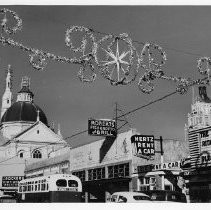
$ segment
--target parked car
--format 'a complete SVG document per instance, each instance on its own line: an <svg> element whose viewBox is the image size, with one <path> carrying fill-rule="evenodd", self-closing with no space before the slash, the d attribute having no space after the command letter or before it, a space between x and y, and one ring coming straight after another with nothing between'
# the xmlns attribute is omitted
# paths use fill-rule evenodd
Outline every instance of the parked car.
<svg viewBox="0 0 211 210"><path fill-rule="evenodd" d="M0 203L17 203L17 201L15 197L8 195L1 195L0 198Z"/></svg>
<svg viewBox="0 0 211 210"><path fill-rule="evenodd" d="M111 196L108 200L108 202L117 203L133 203L140 202L138 203L142 202L140 203L147 202L151 202L151 200L149 196L144 193L136 192L116 192L111 195Z"/></svg>
<svg viewBox="0 0 211 210"><path fill-rule="evenodd" d="M140 191L148 195L149 197L150 195L151 200L157 202L176 202L187 203L187 202L185 194L175 191L161 190L160 190L151 190L147 191Z"/></svg>

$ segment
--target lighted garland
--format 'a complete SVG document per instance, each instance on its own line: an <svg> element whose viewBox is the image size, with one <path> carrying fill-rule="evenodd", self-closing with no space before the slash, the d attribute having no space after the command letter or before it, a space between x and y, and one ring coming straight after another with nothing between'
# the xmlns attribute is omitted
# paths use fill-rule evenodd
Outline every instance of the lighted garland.
<svg viewBox="0 0 211 210"><path fill-rule="evenodd" d="M106 54L105 58L106 59L102 60L97 59L96 61L99 68L101 72L102 76L110 81L111 85L126 85L134 81L138 71L138 65L135 71L134 77L130 78L129 77L131 73L131 69L133 64L134 56L136 52L131 40L125 32L124 34L120 34L120 35L115 37L111 35L108 35L102 38L97 44L97 54L101 48ZM126 44L128 52L122 52L121 54L119 47L120 41L121 41ZM105 50L102 46L103 42L110 40L111 38L110 45L109 43L106 48ZM114 73L115 70L117 74L117 78L116 80L113 76L115 72ZM116 52L114 52L111 48L115 46L116 44ZM122 60L128 56L128 61ZM119 74L122 73L122 76Z"/></svg>
<svg viewBox="0 0 211 210"><path fill-rule="evenodd" d="M175 82L177 84L176 91L182 94L186 93L191 85L209 84L211 59L208 57L203 57L197 60L197 66L199 73L207 76L201 79L194 80L171 76L166 76L162 68L167 59L166 53L164 51L159 45L152 43L146 43L139 54L133 44L131 38L125 33L116 36L109 34L102 37L97 41L95 35L96 32L92 29L87 28L83 26L73 26L67 29L65 36L65 42L72 52L77 53L81 53L80 57L69 58L67 57L55 55L46 51L41 50L26 46L8 37L3 37L4 33L8 35L14 34L22 28L22 21L16 13L8 9L0 9L0 13L4 16L0 23L1 30L0 39L1 44L18 48L28 53L29 53L29 61L33 68L37 70L43 70L46 66L48 60L63 62L73 64L77 64L81 65L78 74L79 79L83 82L93 82L96 78L95 66L97 66L104 78L108 79L112 85L126 85L132 82L136 79L140 67L144 69L144 73L139 77L138 86L141 91L145 93L151 93L154 89L154 84L151 82L156 79L162 79ZM84 33L79 47L75 47L73 43L72 36L76 32ZM101 60L98 57L99 50L102 49L102 44L110 39L110 43L103 49L106 53L105 59ZM127 48L127 51L121 53L118 47L120 41L126 44ZM8 27L8 15L13 17L16 23L13 27ZM112 72L117 69L117 79L112 78ZM156 61L155 54L157 54L161 57L160 62ZM116 54L110 49L116 45ZM91 75L85 75L88 69L92 72ZM91 41L91 49L87 50L89 41ZM128 55L128 61L122 60ZM120 70L123 76L120 77ZM125 68L121 67L125 64ZM135 65L135 61L138 63ZM114 68L109 69L110 67Z"/></svg>
<svg viewBox="0 0 211 210"><path fill-rule="evenodd" d="M47 63L46 60L46 56L42 53L40 54L39 52L35 52L37 53L31 54L29 55L29 59L30 57L29 61L33 68L37 69L38 70L42 70L46 67ZM36 57L37 59L35 62Z"/></svg>
<svg viewBox="0 0 211 210"><path fill-rule="evenodd" d="M165 63L167 59L166 54L162 48L158 45L153 43L146 43L143 48L140 54L139 61L141 67L144 68L145 72L145 74L144 75L140 77L138 84L139 89L144 93L148 93L147 94L151 93L154 89L154 85L151 81L157 78L162 78L160 77L164 75L164 73L161 69L161 68ZM153 58L153 54L152 50L157 51L155 52L161 55L161 59L160 63L155 62L155 59Z"/></svg>
<svg viewBox="0 0 211 210"><path fill-rule="evenodd" d="M82 54L82 55L79 59L75 58L77 60L86 59L91 56L89 55L91 54L96 60L96 52L97 48L95 38L92 32L92 30L87 28L83 26L73 26L66 30L65 38L65 42L68 47L70 47L70 51L71 50L76 53L77 52L81 52ZM73 40L71 39L71 35L75 32L83 32L85 33L83 37L82 38L81 45L79 47L75 47L73 44ZM85 52L87 45L88 42L87 38L91 38L90 39L92 43L92 47L91 52L90 52L87 54L85 54Z"/></svg>
<svg viewBox="0 0 211 210"><path fill-rule="evenodd" d="M2 29L5 33L10 34L10 35L15 33L19 30L21 30L22 26L22 21L19 17L15 12L8 9L7 9L3 8L5 9L0 9L0 14L4 14L4 18L2 19L1 24ZM16 21L17 22L15 26L11 28L7 26L7 20L8 22L6 15L8 13L10 13Z"/></svg>
<svg viewBox="0 0 211 210"><path fill-rule="evenodd" d="M151 81L154 79L150 78L150 74L149 73L145 73L144 75L140 77L138 84L138 88L144 93L149 94L154 90L154 85Z"/></svg>
<svg viewBox="0 0 211 210"><path fill-rule="evenodd" d="M93 64L89 61L85 61L80 68L79 72L78 73L78 78L79 78L81 82L85 82L90 83L94 82L96 78L96 73L94 73L94 68ZM88 66L93 73L91 73L93 74L89 76L85 76L84 74L87 68Z"/></svg>
<svg viewBox="0 0 211 210"><path fill-rule="evenodd" d="M151 70L155 71L161 68L165 63L167 59L167 57L165 51L159 45L152 43L146 43L143 48L140 54L140 56L139 60L142 68L144 68L146 70L153 71ZM154 61L152 49L157 51L161 56L162 58L159 64ZM148 59L148 65L144 63L144 59L147 55Z"/></svg>
<svg viewBox="0 0 211 210"><path fill-rule="evenodd" d="M208 57L203 57L197 60L197 67L200 74L204 75L208 75L208 79L207 83L208 85L210 81L209 77L210 79L210 68L209 68L211 64L211 59ZM202 67L202 63L203 63L206 62L206 67L204 70Z"/></svg>

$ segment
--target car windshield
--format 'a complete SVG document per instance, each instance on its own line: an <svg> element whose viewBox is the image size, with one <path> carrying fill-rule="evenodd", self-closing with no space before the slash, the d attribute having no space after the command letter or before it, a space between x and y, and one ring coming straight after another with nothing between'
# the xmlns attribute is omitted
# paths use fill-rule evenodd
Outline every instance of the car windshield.
<svg viewBox="0 0 211 210"><path fill-rule="evenodd" d="M161 201L165 201L165 194L158 194L154 193L156 194L152 194L151 199L154 200Z"/></svg>
<svg viewBox="0 0 211 210"><path fill-rule="evenodd" d="M133 196L134 199L138 201L139 200L150 200L150 198L146 196L134 195L136 196Z"/></svg>
<svg viewBox="0 0 211 210"><path fill-rule="evenodd" d="M180 195L175 194L172 194L168 195L167 199L168 197L168 201L181 202L183 202L185 199Z"/></svg>

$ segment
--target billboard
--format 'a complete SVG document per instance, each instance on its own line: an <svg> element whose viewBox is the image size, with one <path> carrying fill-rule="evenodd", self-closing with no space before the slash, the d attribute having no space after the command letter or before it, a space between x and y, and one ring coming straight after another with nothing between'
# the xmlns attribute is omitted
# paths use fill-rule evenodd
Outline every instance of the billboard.
<svg viewBox="0 0 211 210"><path fill-rule="evenodd" d="M116 127L116 123L115 120L103 120L89 119L88 122L88 134L94 136L101 136L116 137L117 133Z"/></svg>
<svg viewBox="0 0 211 210"><path fill-rule="evenodd" d="M16 188L18 187L18 182L22 180L23 178L24 180L24 176L3 176L2 179L2 187L9 188L7 187Z"/></svg>
<svg viewBox="0 0 211 210"><path fill-rule="evenodd" d="M131 141L133 149L133 155L138 156L150 156L155 155L154 137L153 135L134 135L131 137Z"/></svg>

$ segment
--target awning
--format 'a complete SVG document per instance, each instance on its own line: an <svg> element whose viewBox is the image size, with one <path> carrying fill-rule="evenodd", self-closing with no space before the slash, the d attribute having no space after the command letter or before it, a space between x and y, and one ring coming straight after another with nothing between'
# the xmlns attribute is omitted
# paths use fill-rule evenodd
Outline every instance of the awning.
<svg viewBox="0 0 211 210"><path fill-rule="evenodd" d="M158 171L154 171L146 173L145 176L149 176L162 175L169 175L169 172L174 175L179 175L180 173L180 171L176 171L170 170L172 171L166 170L162 170Z"/></svg>
<svg viewBox="0 0 211 210"><path fill-rule="evenodd" d="M162 171L151 171L153 172L149 172L144 175L147 176L151 176L160 175L164 175L166 174Z"/></svg>

